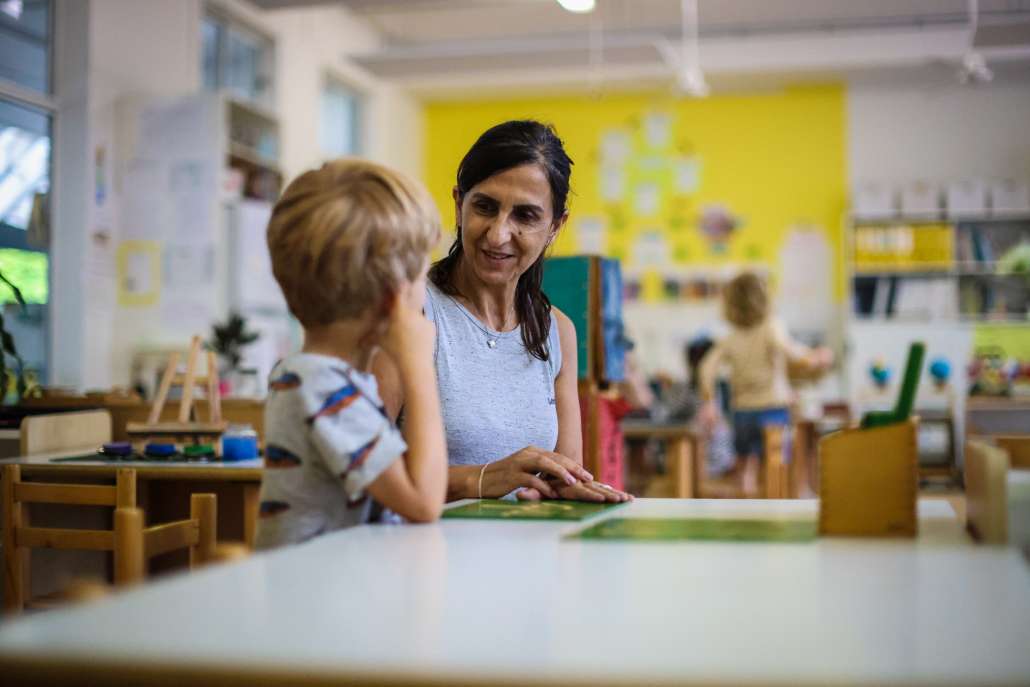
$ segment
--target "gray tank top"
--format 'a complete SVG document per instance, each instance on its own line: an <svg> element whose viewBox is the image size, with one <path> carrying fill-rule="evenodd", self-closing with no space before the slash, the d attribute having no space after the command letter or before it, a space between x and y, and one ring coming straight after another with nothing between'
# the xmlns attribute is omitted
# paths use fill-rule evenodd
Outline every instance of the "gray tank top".
<svg viewBox="0 0 1030 687"><path fill-rule="evenodd" d="M441 292L435 285L428 284L424 313L436 326L435 362L450 465L482 464L495 461L528 446L554 451L558 435L558 424L555 400L555 382L562 362L556 318L552 311L548 337L549 361L540 361L527 351L521 339L521 326L510 332L497 332L489 329L459 302Z"/></svg>

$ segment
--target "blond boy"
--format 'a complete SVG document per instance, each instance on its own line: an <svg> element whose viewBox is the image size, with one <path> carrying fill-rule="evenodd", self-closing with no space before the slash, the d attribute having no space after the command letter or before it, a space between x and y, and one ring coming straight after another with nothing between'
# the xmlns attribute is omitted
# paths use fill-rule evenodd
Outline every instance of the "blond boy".
<svg viewBox="0 0 1030 687"><path fill-rule="evenodd" d="M434 328L422 314L428 254L440 237L439 216L424 187L403 175L370 162L342 158L302 175L290 184L273 210L267 235L273 270L290 310L304 328L303 350L284 359L272 371L266 408L266 465L255 546L265 548L303 541L325 532L371 521L376 503L416 523L437 519L441 511L446 491L446 450L433 364ZM392 358L400 372L407 402L404 434L386 417L374 377L367 371L373 356L381 352Z"/></svg>

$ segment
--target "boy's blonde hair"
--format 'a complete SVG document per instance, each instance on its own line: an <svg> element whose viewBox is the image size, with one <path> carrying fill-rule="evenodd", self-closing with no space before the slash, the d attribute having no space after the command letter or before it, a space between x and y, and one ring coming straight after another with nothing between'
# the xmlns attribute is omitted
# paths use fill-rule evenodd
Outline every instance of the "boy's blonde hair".
<svg viewBox="0 0 1030 687"><path fill-rule="evenodd" d="M741 328L750 328L762 323L768 316L769 301L766 284L762 278L752 272L745 272L738 275L725 286L723 292L723 308L726 319L735 326Z"/></svg>
<svg viewBox="0 0 1030 687"><path fill-rule="evenodd" d="M273 210L266 235L274 274L284 294L289 310L307 328L358 317L373 308L383 308L403 280L415 280L426 265L429 252L440 239L439 212L423 186L405 175L372 162L347 158L328 162L319 169L306 172L290 183Z"/></svg>

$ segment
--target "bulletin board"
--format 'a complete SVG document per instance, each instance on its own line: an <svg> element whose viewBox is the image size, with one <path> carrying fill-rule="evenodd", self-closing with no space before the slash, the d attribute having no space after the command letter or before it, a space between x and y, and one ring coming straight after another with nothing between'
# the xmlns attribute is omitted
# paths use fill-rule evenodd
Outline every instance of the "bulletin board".
<svg viewBox="0 0 1030 687"><path fill-rule="evenodd" d="M845 103L843 86L825 85L690 100L663 93L483 101L431 102L425 108L425 178L441 210L445 226L454 226L454 205L451 195L458 163L477 136L492 125L509 119L533 118L554 124L574 162L569 224L555 243L555 254L600 253L621 260L631 300L656 301L691 293L708 294L708 285L675 282L704 266L713 274L729 274L736 265L763 265L778 279L786 240L800 228L822 234L829 249L834 300L843 299L842 254L839 227L845 201L846 177Z"/></svg>

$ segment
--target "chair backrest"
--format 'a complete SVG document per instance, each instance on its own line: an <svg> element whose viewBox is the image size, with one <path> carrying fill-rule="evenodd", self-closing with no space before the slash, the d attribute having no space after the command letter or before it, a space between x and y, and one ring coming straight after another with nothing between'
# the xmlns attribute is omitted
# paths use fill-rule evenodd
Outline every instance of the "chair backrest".
<svg viewBox="0 0 1030 687"><path fill-rule="evenodd" d="M20 432L21 454L26 455L74 449L94 449L111 440L112 422L109 410L92 410L29 416L25 417L21 423Z"/></svg>
<svg viewBox="0 0 1030 687"><path fill-rule="evenodd" d="M1007 542L1008 534L1007 475L1009 463L1009 457L1003 449L978 441L971 440L966 443L965 458L965 477L967 505L967 528L976 539L984 543L1002 544Z"/></svg>
<svg viewBox="0 0 1030 687"><path fill-rule="evenodd" d="M213 494L195 494L191 496L191 518L186 520L145 528L142 510L136 508L136 472L130 468L117 469L115 486L92 485L27 483L21 481L20 465L3 465L2 524L4 569L4 606L7 611L20 612L25 605L30 570L27 553L32 548L45 548L113 551L115 563L115 583L119 585L133 584L145 578L145 561L153 556L180 548L190 547L190 566L215 559L215 542L217 501ZM27 521L25 507L26 503L109 506L114 508L114 530L72 529L33 527Z"/></svg>
<svg viewBox="0 0 1030 687"><path fill-rule="evenodd" d="M912 342L907 358L905 371L894 411L897 421L907 420L913 409L918 388L925 352L925 345L921 342Z"/></svg>
<svg viewBox="0 0 1030 687"><path fill-rule="evenodd" d="M1010 462L1010 467L1014 469L1030 469L1030 435L1006 435L1004 436L996 436L995 441L998 447L1004 450L1008 453Z"/></svg>

